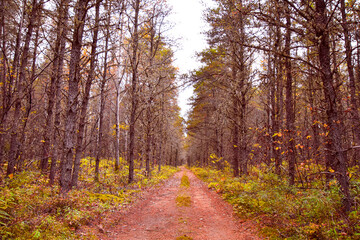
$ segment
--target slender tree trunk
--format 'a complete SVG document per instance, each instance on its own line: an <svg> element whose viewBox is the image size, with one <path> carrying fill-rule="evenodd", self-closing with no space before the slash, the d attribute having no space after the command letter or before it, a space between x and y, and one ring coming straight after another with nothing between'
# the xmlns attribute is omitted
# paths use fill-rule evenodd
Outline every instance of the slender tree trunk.
<svg viewBox="0 0 360 240"><path fill-rule="evenodd" d="M70 61L70 70L69 74L68 87L67 106L65 122L64 151L60 180L61 193L67 193L71 188L72 169L74 152L75 144L74 140L76 135L76 119L77 115L79 87L80 75L80 59L84 26L88 8L87 7L89 0L78 0L76 4L75 10L74 23L74 28L72 40L72 45Z"/></svg>
<svg viewBox="0 0 360 240"><path fill-rule="evenodd" d="M178 148L176 147L175 151L174 166L175 167L179 166L178 165L178 159L179 155L178 157L179 151L178 153Z"/></svg>
<svg viewBox="0 0 360 240"><path fill-rule="evenodd" d="M105 94L106 74L106 70L103 75L103 78L101 82L100 91L100 100L99 119L99 126L97 143L95 169L95 180L99 182L99 167L101 154L103 151L102 147L103 145L103 138L104 112L106 99L105 98Z"/></svg>
<svg viewBox="0 0 360 240"><path fill-rule="evenodd" d="M0 99L1 99L2 108L0 110L0 168L2 168L3 164L4 157L3 146L4 146L3 142L5 129L4 127L3 120L5 116L6 98L6 70L7 72L6 63L6 57L5 59L7 52L6 53L5 26L5 9L7 1L5 0L4 0L0 2L0 60L1 58L0 65L0 77L1 91L2 95Z"/></svg>
<svg viewBox="0 0 360 240"><path fill-rule="evenodd" d="M279 160L277 146L278 148L277 142L278 138L279 126L277 119L277 114L276 93L276 75L274 70L276 67L276 63L272 72L270 86L270 127L270 135L271 141L270 152L271 162L273 162L274 160L275 166L275 172L276 174L280 174L280 162Z"/></svg>
<svg viewBox="0 0 360 240"><path fill-rule="evenodd" d="M295 167L296 161L295 136L294 132L295 126L295 118L293 98L293 91L292 66L290 58L285 59L286 77L286 126L287 134L286 138L287 142L287 149L288 153L287 156L289 164L289 172L288 170L289 178L289 184L294 186L295 180ZM285 54L289 57L291 56L291 33L290 29L291 25L291 20L290 11L287 5L286 22L286 27L287 27L286 31L285 42Z"/></svg>
<svg viewBox="0 0 360 240"><path fill-rule="evenodd" d="M120 134L119 127L120 123L119 104L120 86L117 86L116 92L115 111L115 122L116 120L115 129L116 134L115 145L115 172L118 172L120 167L120 161L119 163L120 153Z"/></svg>
<svg viewBox="0 0 360 240"><path fill-rule="evenodd" d="M169 157L167 163L169 165L173 166L172 161L173 163L173 146L171 143L170 148ZM201 147L203 147L202 142L201 140ZM205 162L201 161L203 165L203 163Z"/></svg>
<svg viewBox="0 0 360 240"><path fill-rule="evenodd" d="M107 80L108 62L107 64L108 52L109 30L108 28L107 30L107 34L105 44L105 52L104 59L105 59L103 71L101 84L100 87L100 101L99 122L99 126L98 137L96 154L95 179L97 181L99 181L99 167L101 154L103 151L102 146L103 148L103 132L104 112L106 99L105 92L105 88ZM117 157L115 160L115 171L118 171L119 167L119 163L118 150L117 151ZM119 134L118 125L118 121L117 124L117 142L119 141L118 134ZM107 22L110 23L110 17ZM119 107L117 101L117 108Z"/></svg>
<svg viewBox="0 0 360 240"><path fill-rule="evenodd" d="M158 164L158 172L162 171L161 170L162 159L163 155L163 152L162 139L160 134L160 140L159 149Z"/></svg>
<svg viewBox="0 0 360 240"><path fill-rule="evenodd" d="M239 51L236 55L237 61L238 75L238 79L236 79L240 95L239 98L239 123L240 139L239 143L242 145L238 147L240 151L240 166L241 174L248 174L247 166L248 162L247 149L247 128L246 124L247 102L247 94L248 88L247 90L248 73L246 68L246 64L244 43L246 40L247 36L246 36L244 23L245 19L244 13L242 10L243 5L243 1L240 0L238 4L239 4L241 10L239 11L237 23L238 22L240 37L243 41L240 42L235 51Z"/></svg>
<svg viewBox="0 0 360 240"><path fill-rule="evenodd" d="M329 20L327 13L326 4L324 0L316 0L316 13L317 15L315 19L316 27L316 35L319 39L318 52L323 88L326 104L326 108L328 128L328 137L326 145L327 149L327 154L328 161L336 173L336 177L340 184L342 193L344 197L343 200L344 209L346 212L350 211L352 204L349 188L349 180L347 174L347 164L342 145L342 136L339 125L340 121L337 103L336 100L336 90L334 86L333 73L332 75L330 59L329 33L327 28Z"/></svg>
<svg viewBox="0 0 360 240"><path fill-rule="evenodd" d="M161 107L161 117L160 124L159 141L159 149L158 166L158 172L162 171L161 170L161 167L163 155L163 140L164 142L163 133L164 116L165 112L164 106L165 96L163 92L161 95L160 105Z"/></svg>
<svg viewBox="0 0 360 240"><path fill-rule="evenodd" d="M64 4L64 10L63 27L59 53L59 60L58 65L56 69L56 76L57 80L55 86L55 91L54 98L56 101L55 107L54 128L52 132L51 141L52 143L61 142L59 138L61 136L60 131L60 122L62 109L61 104L62 99L60 94L61 90L63 76L64 60L65 53L66 47L66 41L65 41L68 30L67 24L68 18L68 12L69 4ZM51 159L50 173L49 176L50 184L53 185L55 181L55 177L57 170L57 163L58 159L62 159L63 148L62 150L63 145L59 144L54 144Z"/></svg>
<svg viewBox="0 0 360 240"><path fill-rule="evenodd" d="M247 140L247 136L246 117L246 109L245 96L243 95L241 110L240 121L240 133L241 131L240 138L241 138L240 142L241 146L238 147L241 149L241 167L240 165L241 174L247 175L248 173L248 163L247 144L248 144L246 138Z"/></svg>
<svg viewBox="0 0 360 240"><path fill-rule="evenodd" d="M131 108L130 113L129 136L129 171L128 182L131 183L134 179L134 166L135 130L136 116L138 100L137 97L138 72L138 59L139 35L138 31L139 23L140 0L135 0L135 4L134 13L135 14L134 19L132 46L131 65L132 76L131 87Z"/></svg>
<svg viewBox="0 0 360 240"><path fill-rule="evenodd" d="M18 148L17 157L16 157L18 160L17 164L17 168L20 172L22 170L24 159L23 153L24 151L24 145L26 137L26 129L28 121L31 111L33 103L32 104L33 90L33 82L35 81L36 69L37 52L39 39L39 27L37 27L36 30L34 43L34 47L32 63L31 72L28 83L27 84L26 91L23 93L26 95L27 103L25 107L25 111L24 115L22 119L22 129L20 133L20 145L19 143L20 148ZM37 22L36 25L39 26L41 22L41 18L37 18Z"/></svg>
<svg viewBox="0 0 360 240"><path fill-rule="evenodd" d="M147 117L146 124L146 133L145 152L145 157L146 169L146 173L149 178L151 177L150 175L151 171L150 166L150 161L151 143L151 119L152 121L151 114L151 110L149 105L146 110L146 119ZM147 104L150 105L150 103Z"/></svg>
<svg viewBox="0 0 360 240"><path fill-rule="evenodd" d="M345 0L340 0L341 4L342 25L345 43L345 48L346 60L349 78L350 95L352 120L352 127L355 139L356 146L360 144L360 128L359 126L360 122L360 118L358 110L358 105L356 93L356 82L355 78L353 62L352 60L353 58L351 42L348 26L346 11ZM360 151L355 149L357 157L360 155Z"/></svg>
<svg viewBox="0 0 360 240"><path fill-rule="evenodd" d="M124 74L124 70L122 70L122 75L116 84L116 101L115 118L116 126L115 153L115 172L119 171L120 167L120 150L121 152L120 145L120 128L119 130L120 124L120 108L119 110L121 100L120 99L120 89ZM124 1L122 1L122 10L120 13L120 37L119 41L121 45L123 41L123 35L124 35L123 31L124 25L123 12L125 5ZM106 48L108 48L107 46L110 35L110 32L108 28L107 30L107 37ZM124 152L126 152L126 148L127 144L126 140L127 138L125 135L124 148ZM110 14L108 16L108 25L110 25L110 19L111 21ZM120 71L118 74L120 75Z"/></svg>
<svg viewBox="0 0 360 240"><path fill-rule="evenodd" d="M237 116L238 112L237 103L238 105L237 98L236 100L234 96L233 99L233 108L234 114L232 134L232 155L233 153L232 159L233 175L236 177L240 176L239 175L239 127L237 122L238 118Z"/></svg>
<svg viewBox="0 0 360 240"><path fill-rule="evenodd" d="M60 128L61 108L61 98L59 95L61 84L60 80L57 84L58 85L56 88L55 97L57 100L57 102L55 106L55 114L54 127L53 134L51 137L52 143L61 142L59 138L60 134ZM56 144L58 145L54 145L51 161L50 169L49 180L50 185L53 185L55 182L56 173L58 168L57 167L57 163L58 159L62 159L62 154L61 156L62 151L61 144ZM61 72L63 68L61 65Z"/></svg>
<svg viewBox="0 0 360 240"><path fill-rule="evenodd" d="M21 52L21 48L22 34L24 22L26 15L27 10L26 9L27 6L25 1L24 0L21 18L19 22L19 25L17 34L16 39L14 56L11 68L9 72L10 74L9 78L9 82L7 92L7 98L9 101L9 105L7 109L10 110L10 104L13 92L14 93L16 93L16 85L18 81L19 71L20 60Z"/></svg>
<svg viewBox="0 0 360 240"><path fill-rule="evenodd" d="M90 66L85 86L85 90L83 94L83 97L81 105L80 114L79 124L77 133L77 137L75 159L73 169L71 187L77 187L79 173L80 171L81 158L84 148L84 135L86 123L87 111L90 95L91 86L95 77L95 73L97 50L97 46L99 26L99 20L100 4L102 0L97 0L95 7L95 24L94 29L93 40L91 45Z"/></svg>
<svg viewBox="0 0 360 240"><path fill-rule="evenodd" d="M58 69L62 66L64 59L64 52L66 37L67 29L66 25L67 21L69 0L62 0L58 10L59 14L57 26L57 38L55 42L54 53L54 58L52 67L51 72L50 80L50 84L49 88L47 92L48 102L46 112L47 113L44 127L42 151L40 163L40 168L43 173L47 173L49 158L51 157L51 161L53 160L53 156L51 156L50 152L50 147L54 142L51 141L54 134L54 106L58 99L57 92L58 94L57 87L59 83L62 71L62 69Z"/></svg>
<svg viewBox="0 0 360 240"><path fill-rule="evenodd" d="M18 129L21 123L22 117L21 119L21 114L22 100L24 96L24 92L26 85L26 67L28 66L28 62L30 45L31 38L35 25L35 20L36 22L38 12L42 4L41 1L38 4L37 0L33 0L32 5L31 12L29 16L29 22L25 38L24 43L20 65L19 74L19 78L16 84L16 98L14 103L14 107L15 105L13 120L14 118L14 124L13 129L11 133L10 148L8 164L7 171L7 175L13 174L15 171L15 166L17 162L17 154L19 147L19 141L18 136L19 132Z"/></svg>
<svg viewBox="0 0 360 240"><path fill-rule="evenodd" d="M282 115L283 95L283 66L282 58L276 53L281 51L281 47L282 39L280 26L276 26L275 33L275 44L274 48L275 52L274 61L274 81L275 79L274 86L274 94L275 98L273 100L273 125L272 123L273 131L273 157L275 161L275 173L280 176L281 172L281 166L282 158L281 160L280 150L281 146L276 142L281 140L279 134L282 126L281 119ZM276 20L280 23L280 16L281 12L276 10ZM279 3L277 0L274 5L279 8Z"/></svg>

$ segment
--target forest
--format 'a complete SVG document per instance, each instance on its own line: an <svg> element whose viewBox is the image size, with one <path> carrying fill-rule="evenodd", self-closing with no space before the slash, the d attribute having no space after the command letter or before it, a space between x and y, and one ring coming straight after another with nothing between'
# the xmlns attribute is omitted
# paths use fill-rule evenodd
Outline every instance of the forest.
<svg viewBox="0 0 360 240"><path fill-rule="evenodd" d="M176 39L171 39L167 33L172 27L169 17L172 10L167 0L0 0L0 239L99 239L114 225L105 221L143 198L142 194L181 179L179 174L190 175L190 183L184 186L182 177L179 194L192 204L177 205L183 215L183 207L193 208L195 203L190 193L197 187L189 184L201 180L231 205L238 218L250 223L259 239L360 239L360 31L360 2L353 0L214 0L203 15L210 28L205 32L207 45L196 53L201 66L185 75L180 75L175 60ZM178 101L179 93L186 86L194 90L187 116L181 116ZM197 232L180 230L178 239L217 239L187 237ZM160 239L147 236L142 239Z"/></svg>

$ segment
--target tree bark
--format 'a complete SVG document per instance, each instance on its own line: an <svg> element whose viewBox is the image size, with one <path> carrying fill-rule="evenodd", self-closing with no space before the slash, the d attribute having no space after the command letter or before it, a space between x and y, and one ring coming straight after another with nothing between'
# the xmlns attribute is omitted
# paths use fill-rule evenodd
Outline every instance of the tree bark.
<svg viewBox="0 0 360 240"><path fill-rule="evenodd" d="M286 20L286 24L287 30L286 28L285 45L285 54L289 57L285 59L286 77L286 115L287 147L288 154L287 155L289 166L288 174L289 176L289 184L294 186L295 180L295 168L296 160L295 137L294 131L295 127L295 118L293 98L293 89L292 66L290 58L291 54L291 33L290 29L291 25L291 20L290 11L287 5Z"/></svg>
<svg viewBox="0 0 360 240"><path fill-rule="evenodd" d="M131 183L134 179L134 165L135 131L136 115L138 102L137 95L138 73L138 64L139 60L138 59L139 35L138 31L139 25L140 0L135 0L134 12L134 16L133 37L131 45L132 45L131 66L132 75L131 86L131 108L130 112L129 135L129 171L128 182Z"/></svg>
<svg viewBox="0 0 360 240"><path fill-rule="evenodd" d="M145 157L146 173L147 177L151 178L150 174L151 172L150 165L150 160L151 142L151 119L152 121L151 115L151 111L150 106L148 106L146 112L146 116L147 120L146 125L146 134ZM148 103L149 105L151 104L149 103Z"/></svg>
<svg viewBox="0 0 360 240"><path fill-rule="evenodd" d="M4 152L3 152L5 129L3 123L5 121L1 120L7 117L5 117L6 112L5 109L7 104L6 103L6 85L7 87L6 80L6 70L7 72L6 64L7 66L6 59L6 54L5 23L5 6L6 0L4 0L0 2L0 57L1 61L0 62L0 78L1 90L0 90L2 94L1 99L0 97L2 106L0 110L0 168L2 168L4 160Z"/></svg>
<svg viewBox="0 0 360 240"><path fill-rule="evenodd" d="M68 30L67 24L68 20L68 12L69 4L65 4L64 9L63 28L62 33L60 38L62 39L60 46L59 53L59 60L58 65L56 69L56 77L58 80L56 81L54 98L56 99L55 110L54 124L54 128L52 133L51 140L52 143L61 142L60 135L61 137L60 130L60 123L62 107L61 108L62 103L62 99L60 94L61 92L62 81L63 77L64 59L66 47L66 37ZM62 159L63 153L62 144L54 144L51 160L49 179L51 185L53 185L55 181L55 177L57 170L57 163L58 159Z"/></svg>
<svg viewBox="0 0 360 240"><path fill-rule="evenodd" d="M315 20L316 28L315 26L316 35L319 39L318 48L318 53L324 94L326 103L326 107L328 131L328 136L326 145L327 149L326 157L331 167L336 171L336 177L339 182L343 196L343 201L344 209L346 212L350 211L352 204L349 188L349 180L347 176L347 164L345 156L345 152L342 146L342 135L339 126L340 120L336 98L336 91L334 84L333 75L331 69L329 37L328 26L329 19L326 13L327 7L324 0L316 0L316 15Z"/></svg>
<svg viewBox="0 0 360 240"><path fill-rule="evenodd" d="M99 119L99 126L97 144L96 155L95 164L96 162L95 169L95 180L99 182L99 167L102 150L103 137L104 113L106 99L105 92L105 87L107 79L106 78L106 66L103 74L103 78L101 82L100 91L100 100Z"/></svg>
<svg viewBox="0 0 360 240"><path fill-rule="evenodd" d="M57 37L55 42L54 53L54 58L52 66L50 80L50 84L49 88L47 92L48 102L46 112L47 113L45 123L43 135L43 141L41 158L40 163L40 168L43 174L47 172L49 159L53 160L53 156L51 156L50 149L51 144L53 144L52 139L54 128L54 106L58 99L58 94L57 87L59 83L62 71L62 66L60 70L60 68L63 64L65 50L64 52L66 37L67 29L66 25L67 21L69 0L62 0L59 7L58 12L59 15L57 21Z"/></svg>
<svg viewBox="0 0 360 240"><path fill-rule="evenodd" d="M39 26L41 22L40 15L38 15L35 25L37 26L35 34L34 44L34 48L32 60L31 74L30 74L28 83L24 92L25 97L27 101L25 108L24 116L22 118L22 128L20 134L19 149L18 147L16 156L17 162L17 170L22 171L23 164L24 160L24 145L26 137L26 129L29 117L30 117L31 110L33 106L33 100L32 102L33 94L33 84L36 79L36 69L37 53L39 38ZM40 6L41 8L41 2L40 4L39 8Z"/></svg>
<svg viewBox="0 0 360 240"><path fill-rule="evenodd" d="M77 113L78 101L80 74L80 59L84 26L88 8L87 7L89 0L78 0L76 4L75 11L74 22L74 28L72 40L72 46L70 60L70 70L69 74L68 87L67 106L65 124L64 146L63 153L64 151L60 180L61 193L67 193L71 188L72 167L73 163L75 142L74 142L76 134L76 121Z"/></svg>
<svg viewBox="0 0 360 240"><path fill-rule="evenodd" d="M120 88L119 84L116 88L116 92L115 107L115 123L116 121L115 128L115 137L116 135L115 144L115 172L118 172L120 168L120 160L119 162L120 155L120 130L119 132L120 118L119 110L120 102L119 98L120 96Z"/></svg>
<svg viewBox="0 0 360 240"><path fill-rule="evenodd" d="M341 4L340 10L341 10L342 21L342 25L345 43L345 48L346 60L349 78L350 95L351 107L352 123L352 127L355 139L355 145L360 145L360 128L359 126L360 122L360 118L358 110L358 105L356 93L356 81L354 71L353 61L352 60L353 58L351 42L348 26L346 11L345 0L340 0ZM359 157L360 150L355 150L357 153L357 157Z"/></svg>
<svg viewBox="0 0 360 240"><path fill-rule="evenodd" d="M237 104L238 104L237 99L236 100L234 96L233 99L233 107L234 115L235 115L233 120L232 139L232 155L233 153L232 159L233 175L236 177L240 176L239 175L239 131L239 127L237 122L238 118L237 115L238 111Z"/></svg>
<svg viewBox="0 0 360 240"><path fill-rule="evenodd" d="M97 0L95 6L95 21L92 44L91 44L90 67L85 85L85 88L81 105L79 123L77 133L77 137L75 159L73 169L71 187L77 187L78 182L78 178L80 170L81 158L84 148L84 136L86 123L87 111L90 96L90 92L93 81L95 77L95 73L97 50L97 46L99 26L99 20L100 4L102 0Z"/></svg>
<svg viewBox="0 0 360 240"><path fill-rule="evenodd" d="M32 0L32 6L31 11L29 17L29 21L23 47L21 59L19 71L19 78L16 84L16 94L14 104L14 116L13 114L14 124L12 132L11 130L10 150L8 160L7 175L13 174L15 172L15 168L17 161L17 154L19 147L19 141L18 137L19 133L18 129L21 123L21 114L22 100L24 96L24 92L26 85L26 68L28 65L29 52L31 37L33 33L38 12L42 4L42 1Z"/></svg>

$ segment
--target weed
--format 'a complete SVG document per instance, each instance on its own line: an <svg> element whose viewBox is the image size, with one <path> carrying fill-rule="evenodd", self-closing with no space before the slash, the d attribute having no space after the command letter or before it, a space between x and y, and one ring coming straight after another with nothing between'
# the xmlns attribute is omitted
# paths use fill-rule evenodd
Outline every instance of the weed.
<svg viewBox="0 0 360 240"><path fill-rule="evenodd" d="M189 207L191 204L191 200L190 196L183 194L179 194L176 198L176 200L177 206L182 207L182 206L185 207Z"/></svg>
<svg viewBox="0 0 360 240"><path fill-rule="evenodd" d="M180 217L178 220L179 223L182 223L187 224L187 218Z"/></svg>
<svg viewBox="0 0 360 240"><path fill-rule="evenodd" d="M183 235L178 237L177 236L176 240L193 240L193 238L189 236L185 235Z"/></svg>
<svg viewBox="0 0 360 240"><path fill-rule="evenodd" d="M190 181L188 176L187 175L183 175L181 179L180 187L181 186L187 188L190 186Z"/></svg>

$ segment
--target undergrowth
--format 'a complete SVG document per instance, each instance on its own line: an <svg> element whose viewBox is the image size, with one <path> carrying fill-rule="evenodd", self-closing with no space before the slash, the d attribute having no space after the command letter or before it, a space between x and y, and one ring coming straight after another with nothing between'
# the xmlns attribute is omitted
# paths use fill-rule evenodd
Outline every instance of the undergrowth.
<svg viewBox="0 0 360 240"><path fill-rule="evenodd" d="M190 185L190 181L188 176L187 175L183 175L181 179L181 181L180 186L183 187L188 188Z"/></svg>
<svg viewBox="0 0 360 240"><path fill-rule="evenodd" d="M176 202L178 207L190 207L191 205L191 200L190 196L189 196L186 194L179 194L176 198Z"/></svg>
<svg viewBox="0 0 360 240"><path fill-rule="evenodd" d="M301 184L294 186L289 186L287 180L276 175L270 171L266 171L265 164L258 168L253 167L249 176L245 176L237 178L232 177L229 169L224 171L211 169L195 168L191 170L200 178L210 184L207 186L222 194L223 198L233 205L235 212L241 217L247 217L259 223L261 233L266 237L272 239L360 239L360 214L359 210L360 194L360 185L359 176L352 175L351 182L351 189L355 202L354 210L345 217L341 210L342 206L342 198L339 192L339 186L336 180L332 180L326 188L323 181L315 179L305 187ZM358 172L358 170L350 169L350 173Z"/></svg>
<svg viewBox="0 0 360 240"><path fill-rule="evenodd" d="M176 240L193 240L193 238L189 236L185 235L183 235L178 237L177 236Z"/></svg>
<svg viewBox="0 0 360 240"><path fill-rule="evenodd" d="M95 220L100 221L103 214L119 209L134 200L135 194L145 187L153 186L168 178L177 170L174 168L166 166L162 167L162 171L159 173L155 171L151 173L152 179L145 178L144 171L139 170L135 170L135 180L133 184L129 185L126 183L128 174L126 166L119 173L114 173L113 168L113 161L103 159L100 164L101 173L99 182L94 182L94 167L95 161L90 158L82 159L82 170L79 179L79 188L70 191L66 197L59 196L59 188L57 185L49 186L46 177L42 175L37 171L32 171L22 172L16 175L11 179L7 179L0 189L0 239L97 239L89 233L82 236L76 234L76 230L82 226L90 223Z"/></svg>
<svg viewBox="0 0 360 240"><path fill-rule="evenodd" d="M185 174L181 177L180 186L181 187L175 200L178 207L190 207L191 205L191 198L188 194L186 190L190 186L190 182L189 177Z"/></svg>

